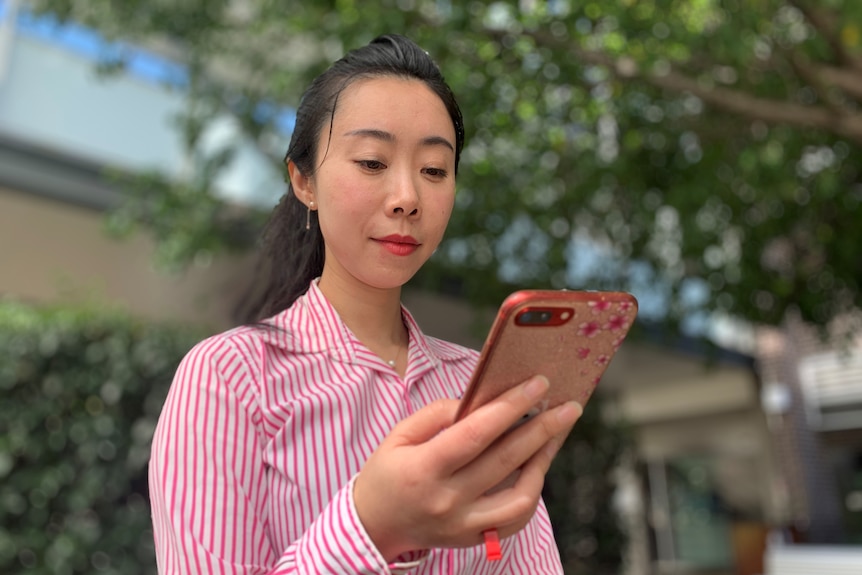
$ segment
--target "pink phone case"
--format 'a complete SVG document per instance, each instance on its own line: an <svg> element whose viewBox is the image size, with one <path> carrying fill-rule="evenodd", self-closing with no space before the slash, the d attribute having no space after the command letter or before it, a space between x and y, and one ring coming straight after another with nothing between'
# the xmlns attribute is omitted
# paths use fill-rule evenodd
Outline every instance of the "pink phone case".
<svg viewBox="0 0 862 575"><path fill-rule="evenodd" d="M622 343L635 319L638 307L634 296L624 292L525 290L513 293L502 304L484 345L475 373L462 399L456 418L460 418L514 386L535 375L544 375L550 380L550 388L541 408L546 409L572 399L585 406L615 353Z"/></svg>

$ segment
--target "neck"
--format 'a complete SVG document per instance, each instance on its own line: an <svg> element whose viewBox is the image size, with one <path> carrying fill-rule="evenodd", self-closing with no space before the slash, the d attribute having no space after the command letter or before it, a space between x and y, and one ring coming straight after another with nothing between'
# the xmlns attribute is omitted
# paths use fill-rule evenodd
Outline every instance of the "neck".
<svg viewBox="0 0 862 575"><path fill-rule="evenodd" d="M319 282L319 288L347 326L363 344L386 361L394 359L400 349L406 348L408 339L407 330L403 323L401 315L401 288L382 289L355 282L346 282L334 274L327 274L325 269Z"/></svg>

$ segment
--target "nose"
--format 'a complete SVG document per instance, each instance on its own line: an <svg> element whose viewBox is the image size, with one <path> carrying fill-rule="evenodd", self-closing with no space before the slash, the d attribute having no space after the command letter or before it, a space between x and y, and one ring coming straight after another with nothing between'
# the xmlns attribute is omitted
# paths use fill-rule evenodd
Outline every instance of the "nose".
<svg viewBox="0 0 862 575"><path fill-rule="evenodd" d="M387 199L387 213L394 215L418 216L420 212L420 194L417 184L414 180L412 174L406 173L399 175L393 179Z"/></svg>

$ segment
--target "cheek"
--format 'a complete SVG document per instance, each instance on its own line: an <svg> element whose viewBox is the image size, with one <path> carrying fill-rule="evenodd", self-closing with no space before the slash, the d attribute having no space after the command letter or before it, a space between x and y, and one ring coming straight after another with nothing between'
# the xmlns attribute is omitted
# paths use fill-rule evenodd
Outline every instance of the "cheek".
<svg viewBox="0 0 862 575"><path fill-rule="evenodd" d="M454 209L454 192L441 197L435 207L437 212L444 220L444 226L447 225L452 213Z"/></svg>
<svg viewBox="0 0 862 575"><path fill-rule="evenodd" d="M442 221L442 227L447 227L452 214L452 210L450 206L449 208L442 208L440 211L440 217Z"/></svg>
<svg viewBox="0 0 862 575"><path fill-rule="evenodd" d="M358 216L368 211L369 205L369 195L356 184L355 180L345 177L340 177L329 180L326 187L321 189L322 201L321 209L325 209L326 213L340 219Z"/></svg>

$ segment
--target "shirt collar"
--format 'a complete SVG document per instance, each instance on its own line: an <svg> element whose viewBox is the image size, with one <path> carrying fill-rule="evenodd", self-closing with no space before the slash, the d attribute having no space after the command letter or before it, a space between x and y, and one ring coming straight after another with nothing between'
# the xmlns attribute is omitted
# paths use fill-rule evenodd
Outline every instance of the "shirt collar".
<svg viewBox="0 0 862 575"><path fill-rule="evenodd" d="M334 360L349 363L357 363L357 347L363 345L343 322L337 312L320 290L318 286L318 278L311 282L307 291L297 299L291 307L264 322L276 328L266 334L265 338L269 344L295 353L328 353ZM444 342L424 334L410 312L402 305L402 318L408 330L410 362L412 363L423 356L428 359L435 365L441 361L454 361L469 357L472 352L465 348Z"/></svg>

